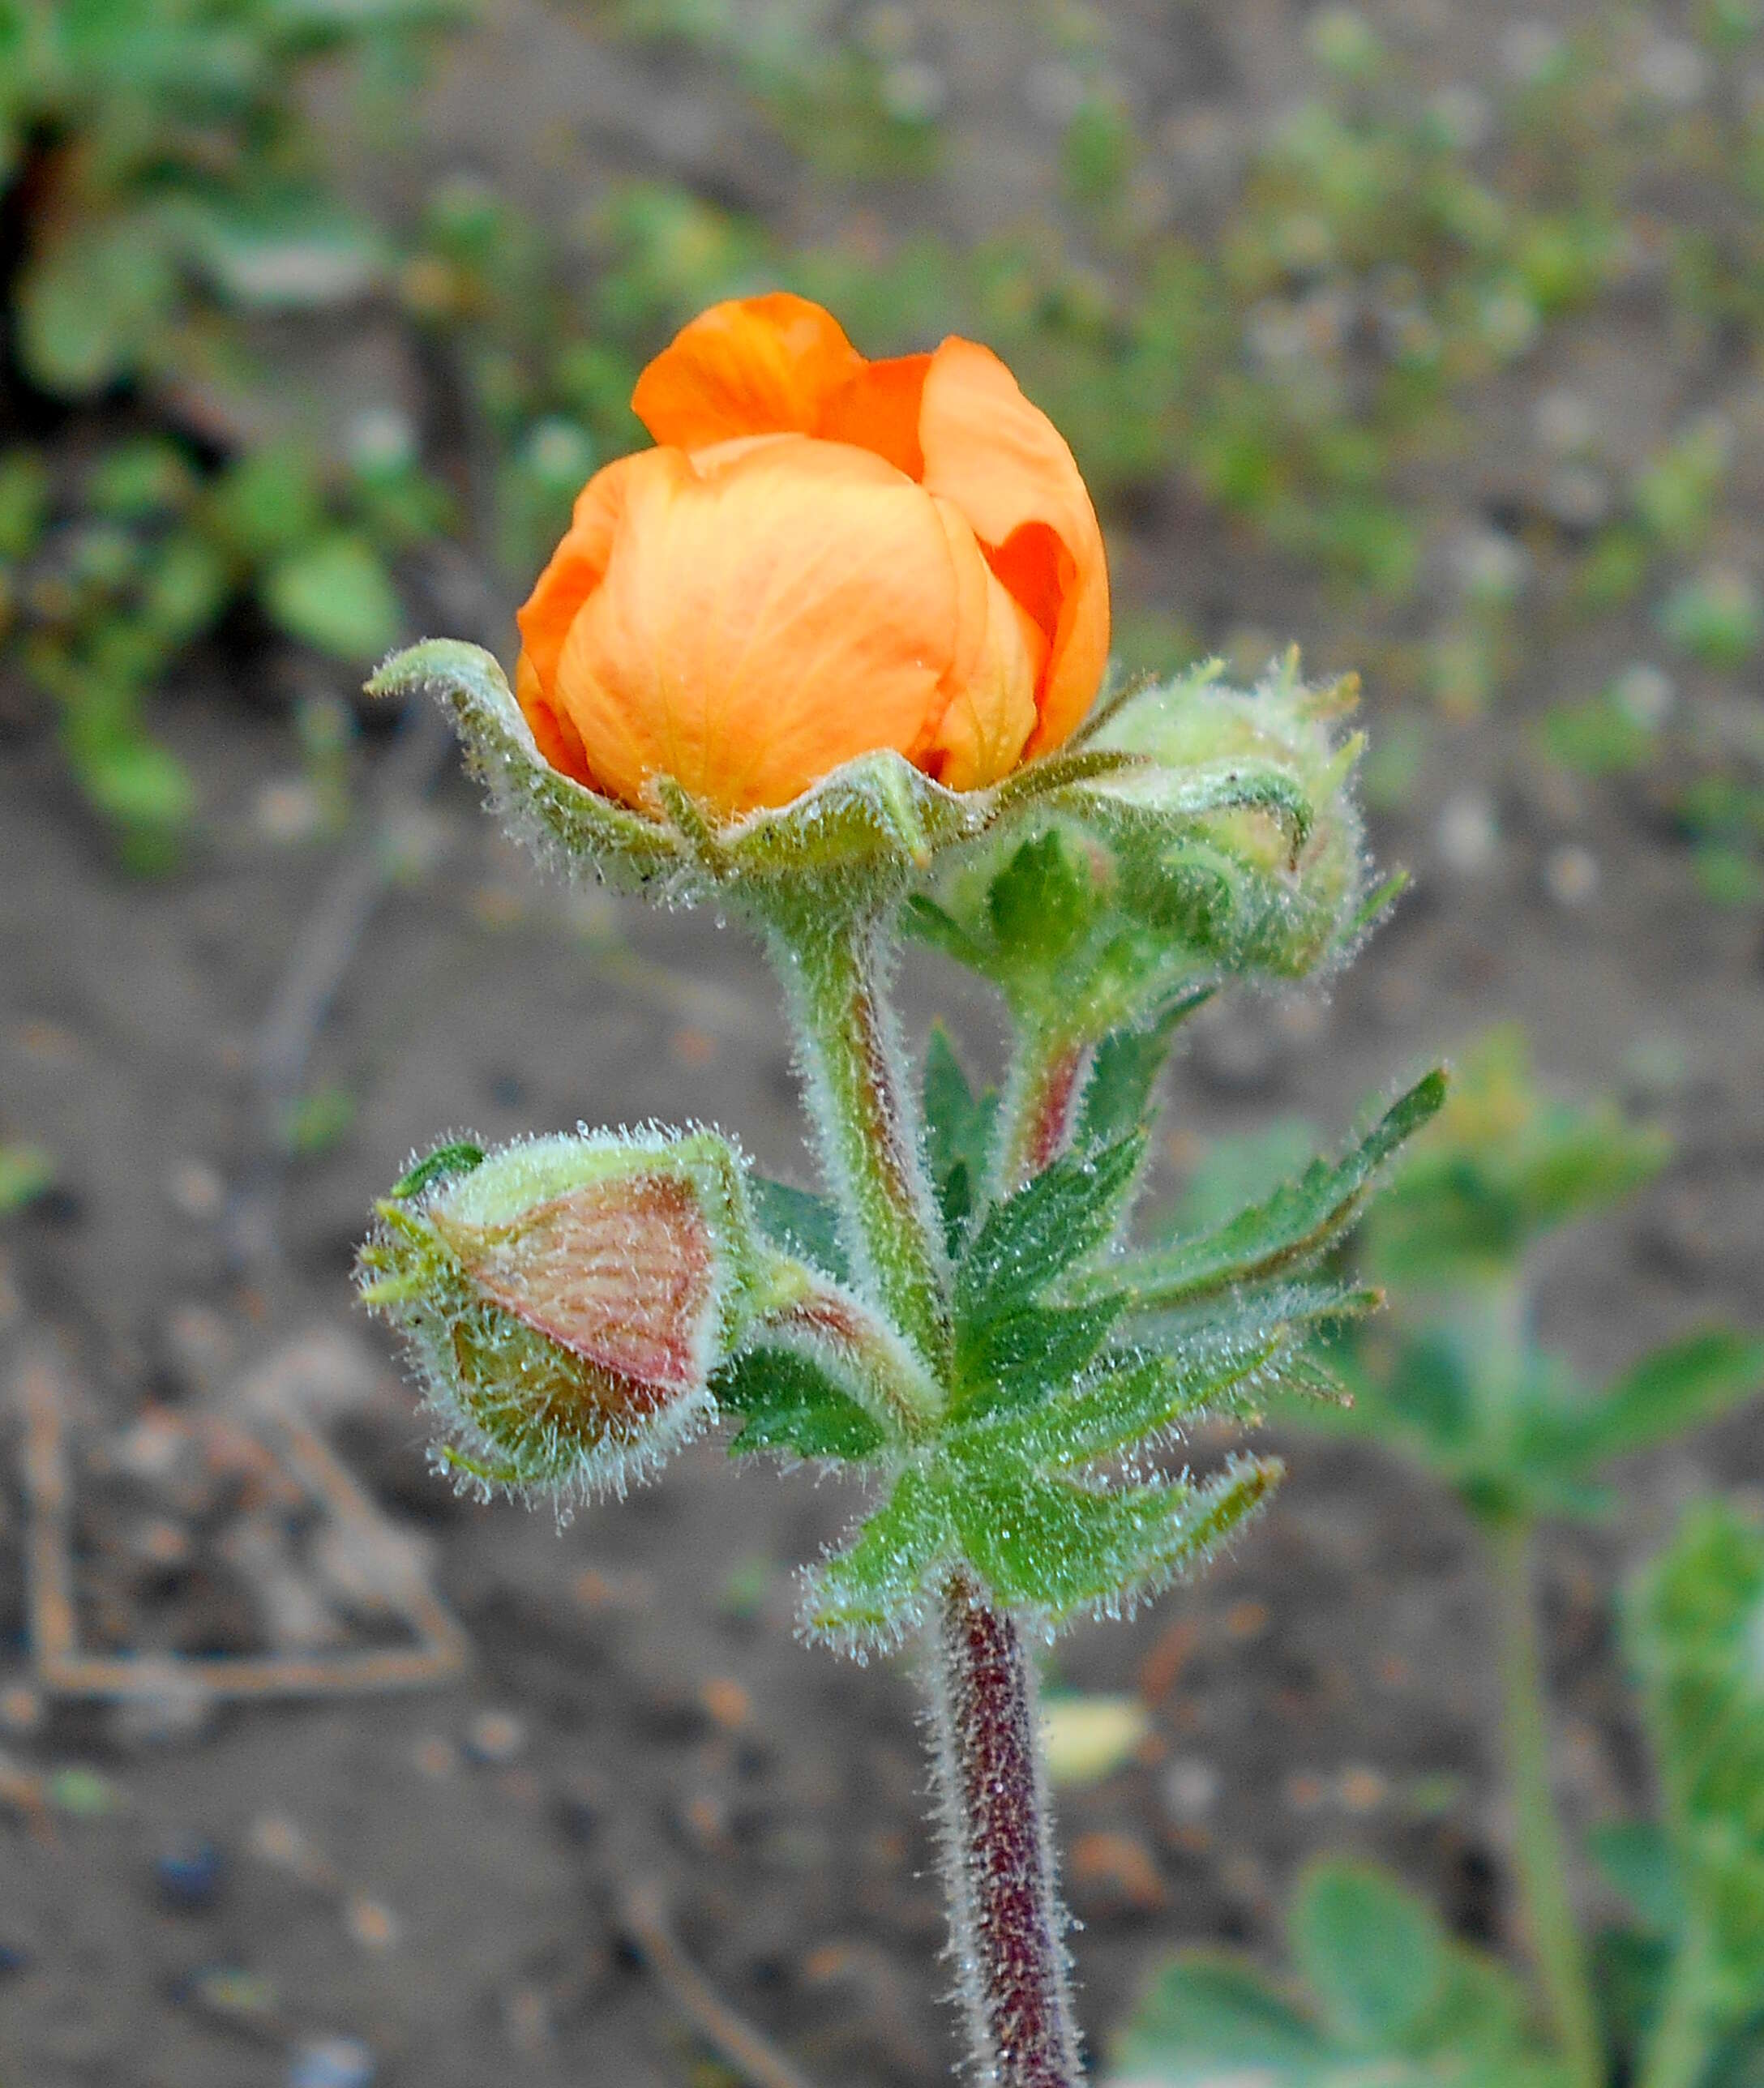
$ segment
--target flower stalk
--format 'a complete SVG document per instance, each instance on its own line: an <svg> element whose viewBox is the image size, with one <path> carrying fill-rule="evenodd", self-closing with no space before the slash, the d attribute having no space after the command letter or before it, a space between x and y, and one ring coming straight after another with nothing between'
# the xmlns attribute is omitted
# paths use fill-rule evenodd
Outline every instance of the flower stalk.
<svg viewBox="0 0 1764 2088"><path fill-rule="evenodd" d="M881 990L878 965L880 923L872 909L853 907L833 896L824 905L796 903L767 909L768 935L795 1023L809 1107L828 1179L836 1190L846 1243L855 1267L865 1272L900 1331L934 1371L948 1363L951 1334L931 1217L931 1192L923 1170L916 1109L897 1070L901 1059L893 1013Z"/></svg>
<svg viewBox="0 0 1764 2088"><path fill-rule="evenodd" d="M1077 2088L1080 2070L1064 1939L1068 1921L1057 1893L1033 1671L1019 1620L990 1606L970 1575L958 1572L946 1584L931 1639L935 1774L955 1959L975 2080L987 2088Z"/></svg>
<svg viewBox="0 0 1764 2088"><path fill-rule="evenodd" d="M1078 2088L1080 2075L1064 1937L1067 1923L1057 1893L1034 1674L1020 1618L990 1603L972 1574L959 1570L948 1577L930 1632L934 1769L953 1958L958 1968L973 2079L987 2088ZM833 908L794 909L773 928L773 950L789 987L808 1076L808 1095L829 1179L838 1185L852 1247L903 1331L934 1367L948 1371L952 1334L916 1118L897 1069L893 1016L876 969L877 923ZM1052 1059L1021 1120L1030 1130L1021 1144L1025 1171L1043 1169L1064 1140L1081 1054L1068 1049Z"/></svg>

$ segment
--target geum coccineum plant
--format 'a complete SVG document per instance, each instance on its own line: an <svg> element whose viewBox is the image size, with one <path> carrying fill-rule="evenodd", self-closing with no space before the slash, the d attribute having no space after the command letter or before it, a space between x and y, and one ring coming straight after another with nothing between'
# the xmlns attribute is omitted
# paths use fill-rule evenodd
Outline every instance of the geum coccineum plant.
<svg viewBox="0 0 1764 2088"><path fill-rule="evenodd" d="M761 1180L719 1132L578 1132L486 1151L456 1142L420 1159L379 1207L362 1290L404 1333L442 1427L442 1469L484 1489L573 1499L620 1488L718 1418L734 1424L733 1453L850 1468L872 1496L846 1544L806 1573L803 1628L857 1657L927 1640L953 1937L975 2077L1007 2088L1068 2088L1079 2075L1026 1644L1081 1613L1116 1613L1198 1562L1266 1497L1278 1468L1243 1455L1210 1476L1167 1475L1158 1454L1199 1412L1249 1413L1275 1385L1331 1389L1311 1337L1374 1303L1375 1294L1308 1272L1355 1214L1377 1167L1442 1098L1434 1074L1388 1110L1362 1145L1214 1233L1145 1253L1120 1244L1143 1160L1152 1087L1181 1020L1227 980L1294 978L1340 963L1389 895L1370 890L1350 786L1358 745L1338 734L1351 689L1305 687L1291 663L1249 695L1219 687L1210 669L1097 704L1109 640L1107 570L1093 507L1065 443L987 349L953 339L931 354L868 363L819 307L778 295L713 307L645 370L634 400L657 443L597 473L520 618L524 644L513 689L482 650L435 641L397 656L372 686L439 691L503 816L563 868L679 903L708 898L756 929L783 978L827 1190L822 1197ZM886 986L901 928L935 943L1000 987L1014 1021L1015 1056L1003 1095L974 1091L939 1031L915 1093Z"/></svg>

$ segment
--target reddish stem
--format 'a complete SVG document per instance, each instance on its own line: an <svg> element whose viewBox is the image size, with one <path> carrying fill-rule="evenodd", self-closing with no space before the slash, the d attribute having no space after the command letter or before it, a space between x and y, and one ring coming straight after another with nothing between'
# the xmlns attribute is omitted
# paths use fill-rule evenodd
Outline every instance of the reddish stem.
<svg viewBox="0 0 1764 2088"><path fill-rule="evenodd" d="M1015 1619L989 1606L971 1577L959 1571L947 1582L939 1629L936 1696L938 1776L952 1915L952 1943L967 2014L974 2078L987 2088L1078 2088L1081 2073L1067 1981L1066 1917L1057 1894L1041 1766L1034 1674Z"/></svg>
<svg viewBox="0 0 1764 2088"><path fill-rule="evenodd" d="M1045 1170L1064 1147L1069 1138L1086 1047L1081 1042L1064 1044L1055 1053L1027 1069L1012 1138L1008 1187L1014 1187Z"/></svg>

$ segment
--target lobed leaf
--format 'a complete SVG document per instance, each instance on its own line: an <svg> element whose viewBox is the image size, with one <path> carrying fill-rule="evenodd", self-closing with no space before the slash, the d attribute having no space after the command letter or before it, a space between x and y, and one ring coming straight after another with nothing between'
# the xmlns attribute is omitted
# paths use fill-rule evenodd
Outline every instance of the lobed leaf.
<svg viewBox="0 0 1764 2088"><path fill-rule="evenodd" d="M933 1025L927 1045L923 1089L927 1162L944 1225L948 1252L957 1256L986 1189L1000 1101L995 1089L973 1090L956 1056L946 1028L940 1022Z"/></svg>
<svg viewBox="0 0 1764 2088"><path fill-rule="evenodd" d="M1561 1447L1565 1458L1587 1470L1610 1458L1651 1448L1700 1426L1764 1388L1764 1341L1727 1329L1710 1329L1652 1351L1578 1413Z"/></svg>
<svg viewBox="0 0 1764 2088"><path fill-rule="evenodd" d="M1375 1173L1402 1144L1438 1111L1445 1097L1446 1076L1438 1070L1428 1075L1390 1107L1361 1144L1337 1162L1316 1160L1300 1179L1198 1239L1119 1260L1071 1287L1081 1298L1121 1291L1134 1311L1157 1311L1245 1283L1256 1282L1319 1255L1354 1222Z"/></svg>
<svg viewBox="0 0 1764 2088"><path fill-rule="evenodd" d="M1302 1878L1291 1921L1294 1956L1308 1983L1303 1995L1290 1995L1244 1961L1210 1952L1184 1953L1163 1968L1123 2037L1103 2088L1569 2088L1566 2068L1530 2040L1526 1996L1512 1974L1492 1957L1449 1940L1432 1911L1393 1879L1367 1865L1322 1859Z"/></svg>
<svg viewBox="0 0 1764 2088"><path fill-rule="evenodd" d="M1016 1311L1102 1243L1112 1228L1128 1196L1144 1148L1144 1136L1135 1134L1096 1153L1064 1154L1025 1186L989 1211L957 1268L954 1309L958 1324L972 1324Z"/></svg>
<svg viewBox="0 0 1764 2088"><path fill-rule="evenodd" d="M1120 1301L1107 1299L1098 1303L1065 1307L1032 1305L958 1328L956 1352L957 1388L950 1408L951 1420L958 1423L1000 1410L1019 1411L1080 1378L1102 1346L1120 1312Z"/></svg>
<svg viewBox="0 0 1764 2088"><path fill-rule="evenodd" d="M839 1383L817 1358L797 1346L764 1345L748 1349L721 1367L711 1378L711 1392L719 1408L743 1418L743 1425L730 1446L732 1457L769 1450L786 1452L807 1459L860 1460L876 1453L886 1440L880 1425Z"/></svg>

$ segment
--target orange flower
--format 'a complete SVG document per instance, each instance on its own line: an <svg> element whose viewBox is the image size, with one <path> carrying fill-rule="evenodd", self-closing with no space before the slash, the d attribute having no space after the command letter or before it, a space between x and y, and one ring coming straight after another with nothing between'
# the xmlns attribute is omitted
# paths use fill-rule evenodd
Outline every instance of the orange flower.
<svg viewBox="0 0 1764 2088"><path fill-rule="evenodd" d="M1107 654L1110 612L1103 546L1092 505L1067 445L990 350L954 337L931 353L867 362L824 310L789 293L718 304L688 325L641 375L632 404L659 445L597 472L577 499L572 524L517 618L523 642L516 691L545 758L563 772L636 806L653 776L668 775L727 815L784 803L853 756L892 747L952 789L978 789L1068 738L1092 703Z"/></svg>

